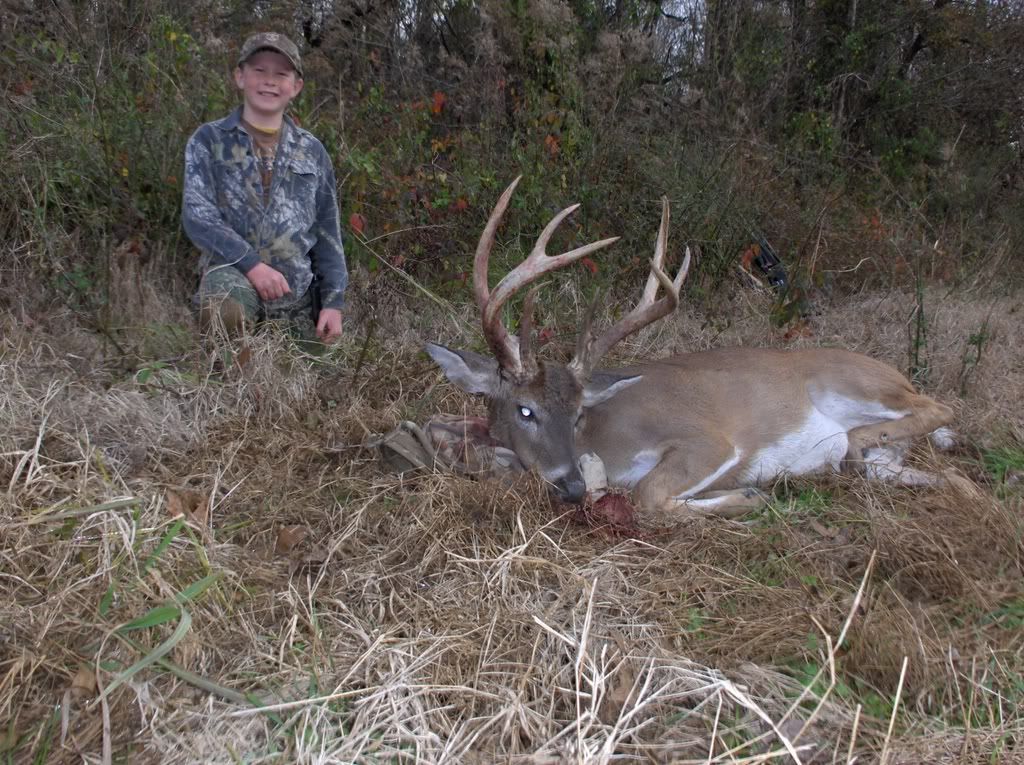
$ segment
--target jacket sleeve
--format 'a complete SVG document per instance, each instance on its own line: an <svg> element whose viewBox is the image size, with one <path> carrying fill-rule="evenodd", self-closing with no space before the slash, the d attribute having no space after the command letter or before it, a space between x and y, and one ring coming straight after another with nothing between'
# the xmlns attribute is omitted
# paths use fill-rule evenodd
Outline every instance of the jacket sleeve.
<svg viewBox="0 0 1024 765"><path fill-rule="evenodd" d="M325 165L324 170L320 175L320 185L317 192L317 214L315 226L316 241L310 253L314 270L318 277L321 303L321 307L340 309L344 302L344 293L348 283L348 274L342 238L335 174L329 158L324 150L322 161Z"/></svg>
<svg viewBox="0 0 1024 765"><path fill-rule="evenodd" d="M217 193L212 166L212 155L209 147L200 134L201 128L188 141L185 152L184 184L182 214L182 221L185 232L195 246L210 256L212 265L233 265L244 274L261 262L254 248L228 225L216 204Z"/></svg>

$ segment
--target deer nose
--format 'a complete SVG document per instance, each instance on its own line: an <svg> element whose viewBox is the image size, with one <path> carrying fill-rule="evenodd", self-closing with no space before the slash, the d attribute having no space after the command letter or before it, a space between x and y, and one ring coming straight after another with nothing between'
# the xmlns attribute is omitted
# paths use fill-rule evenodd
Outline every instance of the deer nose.
<svg viewBox="0 0 1024 765"><path fill-rule="evenodd" d="M586 486L581 472L577 469L567 474L555 482L554 486L561 500L565 502L576 504L580 504L583 500L586 494Z"/></svg>

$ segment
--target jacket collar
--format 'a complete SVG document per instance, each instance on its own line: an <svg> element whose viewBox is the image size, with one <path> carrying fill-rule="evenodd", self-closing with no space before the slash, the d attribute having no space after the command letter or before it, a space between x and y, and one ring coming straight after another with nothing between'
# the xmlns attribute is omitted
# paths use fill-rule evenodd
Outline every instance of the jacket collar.
<svg viewBox="0 0 1024 765"><path fill-rule="evenodd" d="M244 130L241 123L243 107L239 106L232 113L215 123L217 127L226 132L238 130ZM282 124L282 140L286 141L290 144L294 144L297 140L297 132L295 123L289 115L284 114Z"/></svg>

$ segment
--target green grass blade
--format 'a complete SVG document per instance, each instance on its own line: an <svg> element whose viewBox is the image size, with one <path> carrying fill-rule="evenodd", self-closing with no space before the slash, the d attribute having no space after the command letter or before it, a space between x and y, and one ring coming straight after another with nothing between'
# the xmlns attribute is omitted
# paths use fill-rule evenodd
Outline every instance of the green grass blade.
<svg viewBox="0 0 1024 765"><path fill-rule="evenodd" d="M182 640L189 630L191 625L191 616L186 609L180 608L181 617L177 626L171 636L160 644L148 654L141 659L113 678L111 682L104 690L99 699L106 698L111 692L142 670L155 663L169 652Z"/></svg>
<svg viewBox="0 0 1024 765"><path fill-rule="evenodd" d="M117 632L121 633L125 633L136 630L152 627L172 621L180 616L181 609L177 606L163 605L152 609L142 616L135 619L117 628Z"/></svg>
<svg viewBox="0 0 1024 765"><path fill-rule="evenodd" d="M178 602L183 604L193 600L202 594L221 578L222 573L212 573L186 587L175 599Z"/></svg>
<svg viewBox="0 0 1024 765"><path fill-rule="evenodd" d="M145 574L148 570L166 550L174 539L185 525L185 518L179 518L168 530L161 539L157 546L143 564L140 573L140 577Z"/></svg>

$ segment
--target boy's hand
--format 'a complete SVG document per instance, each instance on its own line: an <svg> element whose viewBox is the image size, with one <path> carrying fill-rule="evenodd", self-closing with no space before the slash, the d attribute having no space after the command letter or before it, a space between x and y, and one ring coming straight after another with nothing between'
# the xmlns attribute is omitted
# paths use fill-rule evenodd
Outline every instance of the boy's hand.
<svg viewBox="0 0 1024 765"><path fill-rule="evenodd" d="M259 263L247 272L246 276L263 301L271 301L282 297L291 291L286 279L279 271L264 263Z"/></svg>
<svg viewBox="0 0 1024 765"><path fill-rule="evenodd" d="M342 332L342 315L339 309L325 308L320 311L316 327L317 335L321 340L327 343L332 342L341 336Z"/></svg>

